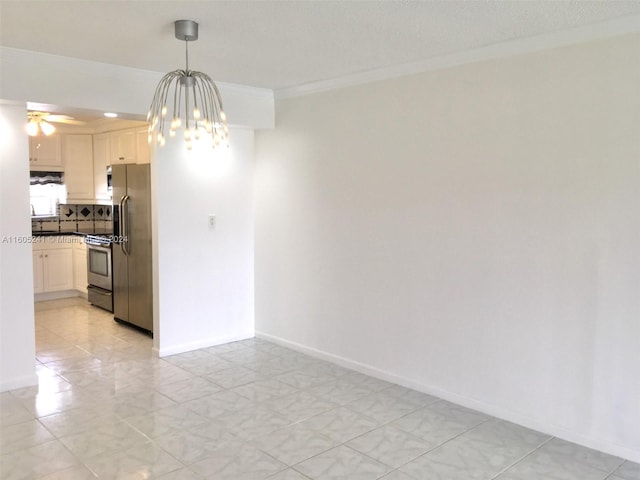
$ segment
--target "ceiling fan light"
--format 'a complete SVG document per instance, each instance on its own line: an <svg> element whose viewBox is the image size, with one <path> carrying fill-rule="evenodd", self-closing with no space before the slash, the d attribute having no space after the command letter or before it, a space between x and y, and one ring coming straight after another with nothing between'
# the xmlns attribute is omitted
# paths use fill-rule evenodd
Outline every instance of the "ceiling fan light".
<svg viewBox="0 0 640 480"><path fill-rule="evenodd" d="M40 123L40 127L43 133L47 136L49 136L55 132L55 127L49 123L45 121L41 121Z"/></svg>
<svg viewBox="0 0 640 480"><path fill-rule="evenodd" d="M38 134L38 123L32 120L30 120L27 125L27 132L29 136L37 136Z"/></svg>

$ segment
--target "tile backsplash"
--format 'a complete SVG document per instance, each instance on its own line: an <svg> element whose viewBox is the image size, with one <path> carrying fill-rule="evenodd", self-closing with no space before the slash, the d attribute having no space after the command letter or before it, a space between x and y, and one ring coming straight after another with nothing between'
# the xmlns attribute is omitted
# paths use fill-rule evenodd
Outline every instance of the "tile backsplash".
<svg viewBox="0 0 640 480"><path fill-rule="evenodd" d="M36 233L44 231L56 231L62 233L78 232L83 233L112 234L113 230L113 207L109 205L67 204L59 204L57 211L57 218L50 218L38 220L32 220L32 232Z"/></svg>

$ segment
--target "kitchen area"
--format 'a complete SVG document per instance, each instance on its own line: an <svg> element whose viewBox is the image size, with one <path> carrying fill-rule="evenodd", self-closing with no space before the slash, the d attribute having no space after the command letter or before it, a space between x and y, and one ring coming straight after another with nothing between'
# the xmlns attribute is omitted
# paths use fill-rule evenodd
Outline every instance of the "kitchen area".
<svg viewBox="0 0 640 480"><path fill-rule="evenodd" d="M34 302L76 297L86 298L91 305L113 314L115 320L129 324L152 334L151 206L150 201L150 151L148 141L148 125L144 122L111 118L93 113L69 112L61 115L30 111L29 153ZM55 132L48 127L54 123Z"/></svg>

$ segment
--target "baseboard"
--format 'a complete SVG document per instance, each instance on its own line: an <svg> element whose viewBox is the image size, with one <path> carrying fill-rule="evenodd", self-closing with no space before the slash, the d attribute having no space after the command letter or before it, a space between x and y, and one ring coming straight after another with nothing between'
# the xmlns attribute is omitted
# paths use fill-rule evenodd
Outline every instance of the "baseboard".
<svg viewBox="0 0 640 480"><path fill-rule="evenodd" d="M34 373L35 374L15 378L9 379L3 379L0 385L0 392L3 392L16 389L33 386L38 384L38 376Z"/></svg>
<svg viewBox="0 0 640 480"><path fill-rule="evenodd" d="M640 451L580 434L554 424L542 422L526 415L497 405L487 403L477 399L439 388L432 385L428 385L343 357L310 347L262 332L256 331L254 336L274 343L364 374L425 393L480 412L504 420L574 443L635 462L640 462Z"/></svg>
<svg viewBox="0 0 640 480"><path fill-rule="evenodd" d="M254 337L254 332L252 331L235 335L222 337L212 337L188 343L166 346L162 346L157 349L158 356L161 357L183 353L191 351L237 341L243 340Z"/></svg>
<svg viewBox="0 0 640 480"><path fill-rule="evenodd" d="M64 298L82 297L86 298L86 292L83 296L83 293L77 290L65 290L61 291L49 292L42 293L38 293L34 294L34 301L39 302L53 300L66 299Z"/></svg>

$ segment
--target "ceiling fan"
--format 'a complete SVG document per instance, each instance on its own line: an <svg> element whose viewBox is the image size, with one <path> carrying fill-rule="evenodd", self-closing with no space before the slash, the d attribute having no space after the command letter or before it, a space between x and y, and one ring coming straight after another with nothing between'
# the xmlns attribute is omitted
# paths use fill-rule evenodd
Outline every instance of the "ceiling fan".
<svg viewBox="0 0 640 480"><path fill-rule="evenodd" d="M44 135L48 136L55 132L55 127L49 122L57 123L61 123L75 125L84 125L85 122L77 120L70 116L58 114L52 114L47 112L29 111L28 116L27 132L29 136L37 136L41 130Z"/></svg>

